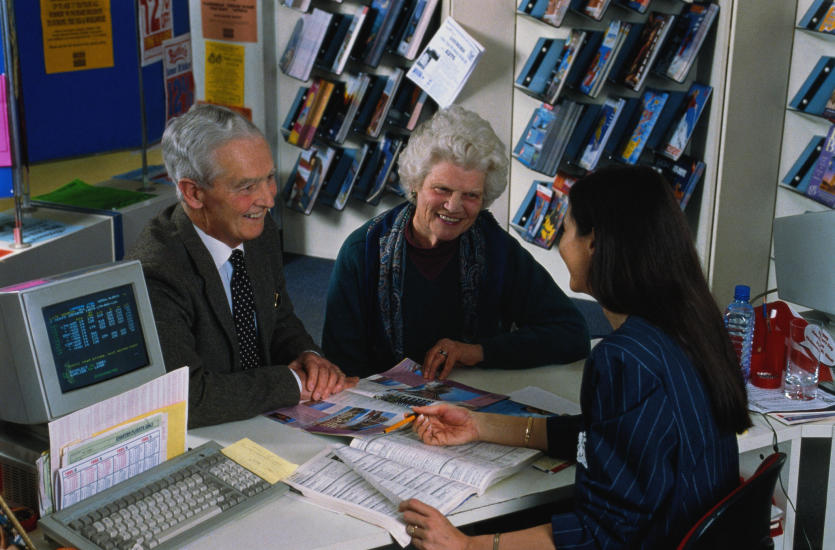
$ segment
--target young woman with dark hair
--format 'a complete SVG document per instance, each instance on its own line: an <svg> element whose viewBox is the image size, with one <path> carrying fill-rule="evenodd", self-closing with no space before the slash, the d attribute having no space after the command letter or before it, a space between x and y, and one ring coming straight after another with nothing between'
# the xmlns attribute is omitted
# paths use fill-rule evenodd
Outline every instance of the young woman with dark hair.
<svg viewBox="0 0 835 550"><path fill-rule="evenodd" d="M421 550L451 548L673 548L692 524L738 483L738 452L736 436L750 425L742 376L718 309L709 291L685 221L666 180L648 167L616 167L601 170L578 181L571 190L559 251L569 271L571 290L589 294L599 301L614 330L593 349L584 369L581 393L582 415L533 420L474 412L446 405L414 409L420 415L413 426L424 442L437 445L458 444L478 440L540 448L554 456L577 459L573 512L553 515L551 523L503 534L467 538L436 510L414 499L400 505L415 547Z"/></svg>

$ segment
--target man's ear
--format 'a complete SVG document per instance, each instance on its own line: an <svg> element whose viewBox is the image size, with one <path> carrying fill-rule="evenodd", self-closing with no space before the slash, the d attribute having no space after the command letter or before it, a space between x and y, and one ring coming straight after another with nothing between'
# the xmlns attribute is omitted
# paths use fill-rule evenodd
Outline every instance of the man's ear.
<svg viewBox="0 0 835 550"><path fill-rule="evenodd" d="M199 209L203 207L203 188L190 178L183 178L178 181L177 185L187 206L193 210Z"/></svg>

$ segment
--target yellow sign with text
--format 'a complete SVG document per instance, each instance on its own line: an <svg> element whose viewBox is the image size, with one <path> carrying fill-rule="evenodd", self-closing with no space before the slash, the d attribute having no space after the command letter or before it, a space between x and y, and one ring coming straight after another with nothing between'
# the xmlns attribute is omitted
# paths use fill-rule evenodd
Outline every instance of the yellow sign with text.
<svg viewBox="0 0 835 550"><path fill-rule="evenodd" d="M206 102L234 106L244 106L244 89L245 67L244 59L245 51L244 46L206 40L205 45L205 94Z"/></svg>
<svg viewBox="0 0 835 550"><path fill-rule="evenodd" d="M114 62L110 0L40 0L45 69L47 74L110 67L114 66Z"/></svg>

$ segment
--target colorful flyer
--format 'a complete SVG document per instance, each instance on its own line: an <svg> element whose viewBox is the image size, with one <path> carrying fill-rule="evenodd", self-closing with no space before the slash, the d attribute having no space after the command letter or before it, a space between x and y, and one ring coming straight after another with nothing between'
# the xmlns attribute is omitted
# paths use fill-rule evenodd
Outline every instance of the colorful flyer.
<svg viewBox="0 0 835 550"><path fill-rule="evenodd" d="M207 102L226 105L239 106L244 106L244 79L245 75L244 54L245 46L215 42L207 40L205 44L205 96Z"/></svg>
<svg viewBox="0 0 835 550"><path fill-rule="evenodd" d="M110 4L110 0L42 0L40 4L45 69L47 74L110 67L114 67L114 61Z"/></svg>
<svg viewBox="0 0 835 550"><path fill-rule="evenodd" d="M165 103L166 121L183 114L189 110L195 99L195 87L192 66L192 49L189 32L174 38L163 42L163 71L165 83Z"/></svg>
<svg viewBox="0 0 835 550"><path fill-rule="evenodd" d="M142 67L162 60L163 41L173 38L173 27L172 0L138 0L138 16L142 48Z"/></svg>
<svg viewBox="0 0 835 550"><path fill-rule="evenodd" d="M210 39L240 42L258 42L257 4L256 0L202 0L201 5L201 14L203 34L204 39Z"/></svg>

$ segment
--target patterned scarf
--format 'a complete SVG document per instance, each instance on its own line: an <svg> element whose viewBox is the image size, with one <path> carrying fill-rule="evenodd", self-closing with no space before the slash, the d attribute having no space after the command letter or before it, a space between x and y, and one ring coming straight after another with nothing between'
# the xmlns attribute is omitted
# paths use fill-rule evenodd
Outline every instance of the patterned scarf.
<svg viewBox="0 0 835 550"><path fill-rule="evenodd" d="M379 247L379 268L376 289L377 302L379 306L382 325L390 347L399 361L404 356L403 320L402 301L406 244L405 231L415 212L415 205L408 203L397 211L385 213L372 220L368 230L368 239L378 239L376 243ZM483 225L486 221L485 216L492 220L492 216L483 210L471 228L460 236L459 251L460 279L462 295L462 307L464 315L463 330L464 341L471 341L477 334L477 307L479 296L479 284L486 269L487 257L487 248ZM386 221L391 221L391 225L386 229Z"/></svg>

